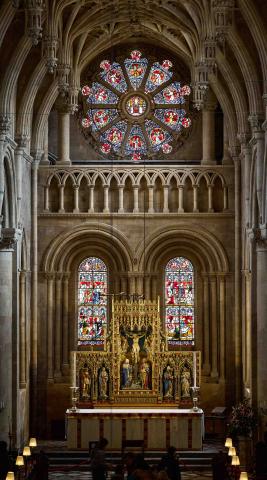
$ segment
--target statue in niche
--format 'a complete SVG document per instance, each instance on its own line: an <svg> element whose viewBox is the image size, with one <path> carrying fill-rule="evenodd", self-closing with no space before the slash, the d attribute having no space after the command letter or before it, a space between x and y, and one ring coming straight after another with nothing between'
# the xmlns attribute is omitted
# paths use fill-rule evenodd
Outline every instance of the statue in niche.
<svg viewBox="0 0 267 480"><path fill-rule="evenodd" d="M139 375L142 389L149 389L150 387L150 367L149 363L145 357L144 357L141 362L139 371Z"/></svg>
<svg viewBox="0 0 267 480"><path fill-rule="evenodd" d="M108 397L108 387L109 375L107 370L105 366L102 366L99 373L99 380L98 378L99 385L99 395L100 399L107 399Z"/></svg>
<svg viewBox="0 0 267 480"><path fill-rule="evenodd" d="M131 386L132 380L132 367L128 358L125 358L125 359L122 365L122 388L126 388Z"/></svg>
<svg viewBox="0 0 267 480"><path fill-rule="evenodd" d="M123 335L121 335L120 339L121 347L121 351L122 353L126 353L128 349L129 345L128 344L127 338Z"/></svg>
<svg viewBox="0 0 267 480"><path fill-rule="evenodd" d="M173 370L170 365L167 365L167 366L163 374L163 390L164 398L171 398L173 397L174 389L174 379Z"/></svg>
<svg viewBox="0 0 267 480"><path fill-rule="evenodd" d="M181 394L182 398L186 398L190 397L190 392L191 378L191 374L189 368L185 367L182 372L181 375Z"/></svg>
<svg viewBox="0 0 267 480"><path fill-rule="evenodd" d="M88 367L87 368L87 364L85 364L83 368L81 368L79 373L80 385L81 398L83 399L87 399L90 398L91 383L91 379Z"/></svg>

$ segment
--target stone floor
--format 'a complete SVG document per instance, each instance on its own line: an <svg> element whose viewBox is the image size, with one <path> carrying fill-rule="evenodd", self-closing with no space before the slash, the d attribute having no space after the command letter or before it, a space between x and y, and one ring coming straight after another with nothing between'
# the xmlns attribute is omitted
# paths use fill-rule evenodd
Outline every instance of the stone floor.
<svg viewBox="0 0 267 480"><path fill-rule="evenodd" d="M49 480L89 480L92 478L91 473L87 472L73 471L69 472L53 472L49 474ZM184 480L209 480L212 478L212 474L209 472L182 472L181 479ZM108 477L111 478L111 476Z"/></svg>

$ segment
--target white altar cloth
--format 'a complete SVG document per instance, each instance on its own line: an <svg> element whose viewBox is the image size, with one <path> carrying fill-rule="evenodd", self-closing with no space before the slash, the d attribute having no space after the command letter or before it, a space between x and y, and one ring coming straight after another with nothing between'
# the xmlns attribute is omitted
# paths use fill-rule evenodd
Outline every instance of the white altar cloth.
<svg viewBox="0 0 267 480"><path fill-rule="evenodd" d="M67 421L67 440L68 448L75 449L88 449L88 445L90 441L96 441L102 436L106 437L109 442L108 449L113 450L121 450L123 441L134 440L143 440L145 449L152 450L165 450L171 445L175 446L178 450L201 450L204 433L204 414L202 410L194 412L190 409L166 408L126 408L107 407L103 408L77 409L76 413L68 409L66 413Z"/></svg>

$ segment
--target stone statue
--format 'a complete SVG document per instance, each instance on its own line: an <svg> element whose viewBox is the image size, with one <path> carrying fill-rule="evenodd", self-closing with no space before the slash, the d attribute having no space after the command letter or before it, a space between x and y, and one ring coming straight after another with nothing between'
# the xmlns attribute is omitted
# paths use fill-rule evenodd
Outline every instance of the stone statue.
<svg viewBox="0 0 267 480"><path fill-rule="evenodd" d="M190 393L191 375L190 371L188 368L184 368L181 375L181 396L184 398L190 397Z"/></svg>
<svg viewBox="0 0 267 480"><path fill-rule="evenodd" d="M81 396L83 399L91 397L90 396L91 380L88 368L87 367L83 367L80 371L80 380Z"/></svg>
<svg viewBox="0 0 267 480"><path fill-rule="evenodd" d="M107 394L108 392L108 386L109 376L105 366L103 366L100 371L99 376L99 395L101 399L105 399L109 396Z"/></svg>
<svg viewBox="0 0 267 480"><path fill-rule="evenodd" d="M164 374L163 375L164 395L165 398L168 398L173 397L173 382L174 380L173 371L170 365L168 365L165 370Z"/></svg>

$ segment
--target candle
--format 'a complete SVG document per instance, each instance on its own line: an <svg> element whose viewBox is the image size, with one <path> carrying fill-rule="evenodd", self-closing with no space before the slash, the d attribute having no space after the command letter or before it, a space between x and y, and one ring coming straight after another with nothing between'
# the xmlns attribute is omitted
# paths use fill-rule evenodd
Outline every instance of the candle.
<svg viewBox="0 0 267 480"><path fill-rule="evenodd" d="M76 354L77 353L73 352L73 364L72 362L73 368L73 387L76 387Z"/></svg>
<svg viewBox="0 0 267 480"><path fill-rule="evenodd" d="M194 350L193 355L193 385L195 389L196 386L196 353Z"/></svg>

